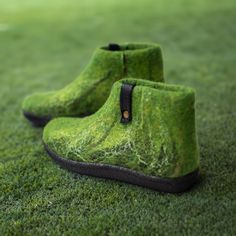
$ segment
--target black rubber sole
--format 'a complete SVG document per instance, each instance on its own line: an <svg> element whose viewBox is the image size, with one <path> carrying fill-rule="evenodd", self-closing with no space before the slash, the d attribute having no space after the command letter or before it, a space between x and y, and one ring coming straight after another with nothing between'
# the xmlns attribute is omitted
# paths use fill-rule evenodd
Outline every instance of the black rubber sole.
<svg viewBox="0 0 236 236"><path fill-rule="evenodd" d="M183 192L189 190L192 186L198 182L199 178L199 171L198 169L191 173L184 176L179 177L175 178L163 178L151 176L148 176L126 168L112 165L78 162L72 160L68 160L58 156L58 155L50 150L46 144L44 144L46 150L50 157L58 164L63 168L76 173L83 175L87 175L101 178L105 178L124 182L152 189L160 192L173 193L178 193Z"/></svg>
<svg viewBox="0 0 236 236"><path fill-rule="evenodd" d="M36 127L44 127L51 119L51 117L47 116L49 117L39 117L31 113L27 112L23 112L23 113L25 117L26 118Z"/></svg>

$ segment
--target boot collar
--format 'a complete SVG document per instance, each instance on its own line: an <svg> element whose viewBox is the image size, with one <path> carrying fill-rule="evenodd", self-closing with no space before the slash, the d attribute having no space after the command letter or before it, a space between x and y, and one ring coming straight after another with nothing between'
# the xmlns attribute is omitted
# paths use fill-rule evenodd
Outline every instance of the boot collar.
<svg viewBox="0 0 236 236"><path fill-rule="evenodd" d="M100 53L104 53L108 55L111 54L123 54L127 55L132 54L149 54L153 51L159 50L157 51L160 51L161 50L159 45L157 44L139 43L125 43L121 44L111 43L106 46L103 46L97 49Z"/></svg>

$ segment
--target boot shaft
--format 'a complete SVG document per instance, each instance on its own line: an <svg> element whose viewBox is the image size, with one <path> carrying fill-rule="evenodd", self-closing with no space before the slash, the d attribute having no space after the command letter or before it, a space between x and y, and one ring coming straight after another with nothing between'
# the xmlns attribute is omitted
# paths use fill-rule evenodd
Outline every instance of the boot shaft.
<svg viewBox="0 0 236 236"><path fill-rule="evenodd" d="M125 79L114 84L110 97L104 107L100 110L101 114L109 114L118 122L120 127L132 134L132 142L137 153L143 159L143 163L148 163L145 168L147 173L158 175L172 177L181 176L189 173L197 169L199 165L199 156L195 125L195 94L192 89L181 86L170 85L161 83L156 83L148 81L131 79ZM125 99L131 99L131 113L132 120L126 123L122 123L123 110L121 108L121 95L122 84L130 84L134 86L130 97Z"/></svg>
<svg viewBox="0 0 236 236"><path fill-rule="evenodd" d="M134 78L140 78L149 80L157 82L164 82L163 61L161 49L158 45L142 44L128 44L125 48L123 57L125 72L125 76L123 77L129 78L127 77Z"/></svg>
<svg viewBox="0 0 236 236"><path fill-rule="evenodd" d="M154 81L159 82L164 82L163 62L161 50L160 46L156 44L135 44L127 43L119 45L117 44L112 44L97 49L94 54L92 59L87 68L86 73L91 72L91 78L95 78L93 77L94 71L105 71L110 72L113 78L114 83L118 79L130 77L135 78L140 78Z"/></svg>

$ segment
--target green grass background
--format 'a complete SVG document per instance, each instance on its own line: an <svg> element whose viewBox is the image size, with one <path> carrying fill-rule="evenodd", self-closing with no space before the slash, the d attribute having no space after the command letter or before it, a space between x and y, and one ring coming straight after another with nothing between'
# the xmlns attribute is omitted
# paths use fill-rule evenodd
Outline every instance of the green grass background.
<svg viewBox="0 0 236 236"><path fill-rule="evenodd" d="M117 1L95 0L78 1L74 0L43 0L39 1L27 0L0 0L0 184L0 235L70 235L186 235L235 235L236 231L236 196L235 192L236 144L236 2L232 0L217 1L213 0L176 0L171 1L143 0L121 0ZM42 130L33 128L21 115L21 102L26 95L37 91L46 91L63 87L76 77L88 61L95 47L111 42L125 42L123 41L154 42L160 43L163 49L165 66L165 77L167 82L190 86L197 90L196 115L200 149L202 182L191 191L178 195L164 194L130 185L83 176L75 176L57 167L46 154L41 143Z"/></svg>

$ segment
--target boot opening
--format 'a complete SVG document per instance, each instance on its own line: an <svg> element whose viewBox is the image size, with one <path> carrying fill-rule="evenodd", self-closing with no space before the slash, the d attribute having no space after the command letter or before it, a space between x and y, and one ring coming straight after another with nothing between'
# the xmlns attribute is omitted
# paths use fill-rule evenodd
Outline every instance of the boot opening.
<svg viewBox="0 0 236 236"><path fill-rule="evenodd" d="M120 45L115 43L111 43L107 46L106 46L100 48L108 51L125 51L138 50L142 50L150 48L154 47L152 46L154 45L142 44L128 44Z"/></svg>
<svg viewBox="0 0 236 236"><path fill-rule="evenodd" d="M139 79L123 79L122 82L122 84L129 84L135 86L149 87L154 89L167 91L168 92L175 92L179 93L180 92L184 92L184 93L188 91L189 92L193 92L193 90L189 88L184 86L174 85L167 84L161 83L159 83L148 81L143 80Z"/></svg>

